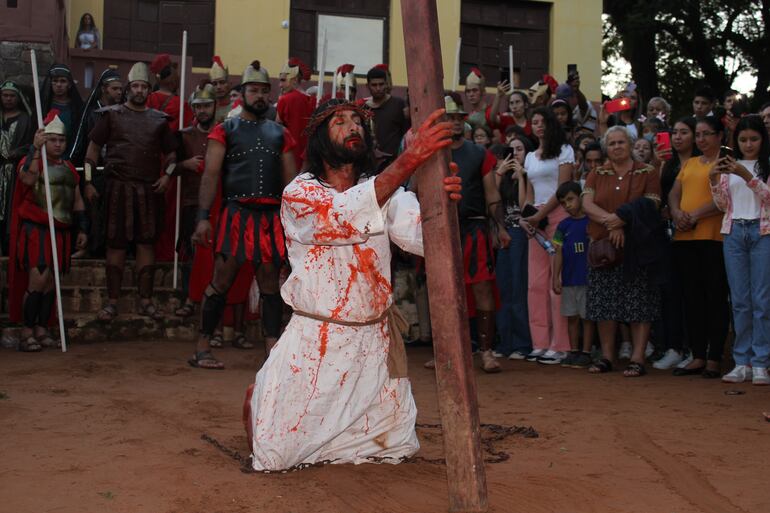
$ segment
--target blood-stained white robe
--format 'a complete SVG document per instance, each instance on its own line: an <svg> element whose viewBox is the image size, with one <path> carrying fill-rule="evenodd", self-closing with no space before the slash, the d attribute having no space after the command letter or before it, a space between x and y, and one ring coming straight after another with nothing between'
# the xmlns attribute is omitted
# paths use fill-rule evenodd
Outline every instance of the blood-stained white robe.
<svg viewBox="0 0 770 513"><path fill-rule="evenodd" d="M297 464L331 460L337 463L363 463L369 457L391 457L394 464L400 457L413 455L420 448L415 432L416 408L408 379L390 379L387 367L389 336L387 320L365 326L348 326L316 320L295 314L261 370L257 373L252 395L248 398L245 421L251 437L254 469L283 469ZM284 301L295 310L326 318L364 323L382 317L392 302L390 241L411 253L422 255L422 236L419 207L415 194L399 189L382 208L378 206L373 179L366 180L344 192L322 185L308 174L299 175L284 191L281 213L292 271L281 291Z"/></svg>

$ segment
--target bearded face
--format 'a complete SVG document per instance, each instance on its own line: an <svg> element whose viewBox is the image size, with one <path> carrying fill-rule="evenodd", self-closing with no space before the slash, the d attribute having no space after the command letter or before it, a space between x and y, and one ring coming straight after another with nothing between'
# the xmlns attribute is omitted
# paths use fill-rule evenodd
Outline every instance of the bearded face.
<svg viewBox="0 0 770 513"><path fill-rule="evenodd" d="M330 119L328 125L328 130L329 138L335 151L338 155L341 161L348 163L353 163L369 150L365 140L365 134L362 120L359 114L351 110L336 112Z"/></svg>
<svg viewBox="0 0 770 513"><path fill-rule="evenodd" d="M137 107L143 107L146 103L149 92L149 86L146 82L138 80L130 83L128 93L127 92L128 101L133 105Z"/></svg>
<svg viewBox="0 0 770 513"><path fill-rule="evenodd" d="M250 84L245 85L243 92L243 108L248 112L258 117L264 116L269 108L270 86L265 84L250 83Z"/></svg>

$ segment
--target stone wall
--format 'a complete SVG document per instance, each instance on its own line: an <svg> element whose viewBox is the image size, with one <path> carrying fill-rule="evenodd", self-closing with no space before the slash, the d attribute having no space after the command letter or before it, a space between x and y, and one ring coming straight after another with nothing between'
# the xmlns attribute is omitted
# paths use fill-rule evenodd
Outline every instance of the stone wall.
<svg viewBox="0 0 770 513"><path fill-rule="evenodd" d="M7 41L0 41L0 82L10 79L15 81L26 91L31 91L32 85L32 74L30 62L30 50L34 49L36 53L40 80L44 78L49 68L54 62L53 46L49 43L34 43ZM28 96L29 101L33 101L32 97Z"/></svg>

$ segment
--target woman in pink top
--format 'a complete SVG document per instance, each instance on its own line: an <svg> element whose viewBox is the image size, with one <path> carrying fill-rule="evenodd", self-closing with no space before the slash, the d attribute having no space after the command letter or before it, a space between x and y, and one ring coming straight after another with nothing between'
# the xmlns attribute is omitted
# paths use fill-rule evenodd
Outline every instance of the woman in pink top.
<svg viewBox="0 0 770 513"><path fill-rule="evenodd" d="M735 158L727 156L719 160L709 174L712 195L717 207L725 212L721 228L724 239L724 255L733 313L735 332L733 355L736 367L721 379L726 382L737 383L751 380L754 385L770 385L767 367L770 363L770 257L770 188L767 183L770 176L770 139L760 117L752 115L741 118L735 129L733 139Z"/></svg>
<svg viewBox="0 0 770 513"><path fill-rule="evenodd" d="M571 180L574 168L574 150L566 142L566 134L549 108L540 107L533 111L531 119L532 129L539 142L538 150L528 154L524 163L527 179L527 203L537 209L537 213L526 218L520 224L531 235L533 230L542 229L546 239L552 240L557 224L568 216L555 197L556 190L561 183ZM554 293L550 285L552 281L550 254L532 237L529 244L528 267L528 298L530 330L534 349L528 356L527 360L547 364L559 364L570 349L566 318L561 315L561 297Z"/></svg>

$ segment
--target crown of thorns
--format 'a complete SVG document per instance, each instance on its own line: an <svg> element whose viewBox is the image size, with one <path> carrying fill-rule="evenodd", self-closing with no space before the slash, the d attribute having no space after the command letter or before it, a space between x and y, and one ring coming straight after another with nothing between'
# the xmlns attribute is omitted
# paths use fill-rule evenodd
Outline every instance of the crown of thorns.
<svg viewBox="0 0 770 513"><path fill-rule="evenodd" d="M372 111L364 106L348 101L341 99L331 99L319 106L313 113L309 120L304 132L308 136L312 135L317 129L322 124L330 117L340 111L351 110L357 113L364 120L370 119L373 115Z"/></svg>

